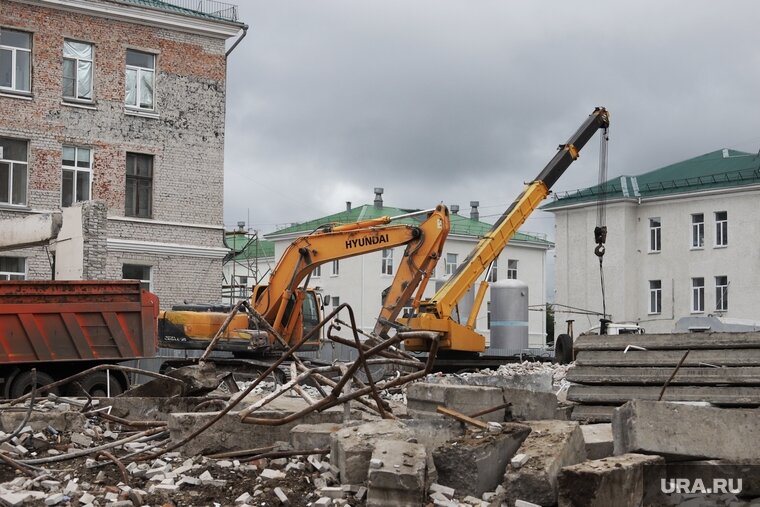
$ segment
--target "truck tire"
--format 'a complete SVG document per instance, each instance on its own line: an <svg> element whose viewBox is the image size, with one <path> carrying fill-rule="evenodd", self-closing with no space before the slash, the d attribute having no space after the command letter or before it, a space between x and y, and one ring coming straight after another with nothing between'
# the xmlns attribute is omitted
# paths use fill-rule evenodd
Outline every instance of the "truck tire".
<svg viewBox="0 0 760 507"><path fill-rule="evenodd" d="M561 364L568 364L574 360L573 347L573 338L567 334L560 334L555 342L555 362Z"/></svg>
<svg viewBox="0 0 760 507"><path fill-rule="evenodd" d="M108 376L105 372L97 371L81 379L79 383L84 391L88 393L91 397L98 398L106 397L108 392ZM119 380L118 376L111 372L110 379L110 393L111 397L117 396L123 392L124 388ZM79 391L75 386L71 391ZM81 392L75 395L81 396Z"/></svg>
<svg viewBox="0 0 760 507"><path fill-rule="evenodd" d="M27 370L20 373L13 379L9 391L9 396L12 400L32 391L32 375L31 371ZM36 371L36 386L41 386L53 383L56 380L51 376L43 371ZM41 393L37 392L37 397L47 397L48 392L57 395L61 394L57 387Z"/></svg>

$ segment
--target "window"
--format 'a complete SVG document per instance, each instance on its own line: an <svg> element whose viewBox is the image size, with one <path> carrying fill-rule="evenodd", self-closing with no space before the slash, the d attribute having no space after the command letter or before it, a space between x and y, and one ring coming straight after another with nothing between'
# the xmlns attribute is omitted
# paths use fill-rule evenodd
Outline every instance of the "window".
<svg viewBox="0 0 760 507"><path fill-rule="evenodd" d="M728 287L729 285L727 276L716 276L715 278L716 300L715 298L716 303L715 307L716 311L728 311Z"/></svg>
<svg viewBox="0 0 760 507"><path fill-rule="evenodd" d="M691 214L692 222L692 248L702 248L704 245L704 214L700 213L701 214Z"/></svg>
<svg viewBox="0 0 760 507"><path fill-rule="evenodd" d="M518 261L513 259L509 259L508 261L507 272L507 279L517 279L518 277L518 270L517 272Z"/></svg>
<svg viewBox="0 0 760 507"><path fill-rule="evenodd" d="M0 257L0 280L24 280L26 277L26 259L22 257Z"/></svg>
<svg viewBox="0 0 760 507"><path fill-rule="evenodd" d="M704 278L701 277L697 278L692 278L692 313L697 313L704 312Z"/></svg>
<svg viewBox="0 0 760 507"><path fill-rule="evenodd" d="M126 61L126 81L125 102L127 106L141 109L154 110L155 59L155 55L133 50L127 50Z"/></svg>
<svg viewBox="0 0 760 507"><path fill-rule="evenodd" d="M63 150L62 173L62 207L71 206L74 202L86 201L90 199L91 183L91 169L92 165L91 150L87 148L64 146Z"/></svg>
<svg viewBox="0 0 760 507"><path fill-rule="evenodd" d="M649 280L649 314L660 314L662 310L662 284L661 280Z"/></svg>
<svg viewBox="0 0 760 507"><path fill-rule="evenodd" d="M247 286L248 284L248 276L244 276L236 275L237 283L237 285L243 286Z"/></svg>
<svg viewBox="0 0 760 507"><path fill-rule="evenodd" d="M387 275L393 275L393 249L383 249L381 255L381 273Z"/></svg>
<svg viewBox="0 0 760 507"><path fill-rule="evenodd" d="M316 278L317 277L321 277L321 265L317 265L312 271L312 272L311 276Z"/></svg>
<svg viewBox="0 0 760 507"><path fill-rule="evenodd" d="M488 277L488 281L489 283L493 283L497 281L498 279L498 272L497 274L498 266L498 258L497 258L493 260L493 261L490 268L490 272Z"/></svg>
<svg viewBox="0 0 760 507"><path fill-rule="evenodd" d="M445 270L445 275L451 275L455 272L457 265L457 254L451 253L446 253Z"/></svg>
<svg viewBox="0 0 760 507"><path fill-rule="evenodd" d="M661 219L658 217L654 218L650 218L649 221L650 236L649 243L649 252L661 252Z"/></svg>
<svg viewBox="0 0 760 507"><path fill-rule="evenodd" d="M339 260L333 260L332 263L332 276L338 276L339 274Z"/></svg>
<svg viewBox="0 0 760 507"><path fill-rule="evenodd" d="M0 28L0 90L19 92L31 92L31 53L32 37L30 33Z"/></svg>
<svg viewBox="0 0 760 507"><path fill-rule="evenodd" d="M153 169L153 157L149 155L127 153L126 182L126 192L125 215L135 217L152 218L152 191Z"/></svg>
<svg viewBox="0 0 760 507"><path fill-rule="evenodd" d="M91 101L93 97L92 91L93 77L93 48L92 44L70 41L64 41L63 58L63 95L65 99L74 100L82 100Z"/></svg>
<svg viewBox="0 0 760 507"><path fill-rule="evenodd" d="M716 233L715 246L727 246L728 242L728 232L727 211L721 211L719 212L715 212L715 219Z"/></svg>
<svg viewBox="0 0 760 507"><path fill-rule="evenodd" d="M331 305L334 307L336 307L340 305L340 298L337 296L332 296L331 299Z"/></svg>
<svg viewBox="0 0 760 507"><path fill-rule="evenodd" d="M22 205L26 205L27 201L27 142L0 137L0 204Z"/></svg>
<svg viewBox="0 0 760 507"><path fill-rule="evenodd" d="M124 264L122 268L122 279L139 280L143 289L151 291L152 281L151 277L152 273L152 266L129 264Z"/></svg>

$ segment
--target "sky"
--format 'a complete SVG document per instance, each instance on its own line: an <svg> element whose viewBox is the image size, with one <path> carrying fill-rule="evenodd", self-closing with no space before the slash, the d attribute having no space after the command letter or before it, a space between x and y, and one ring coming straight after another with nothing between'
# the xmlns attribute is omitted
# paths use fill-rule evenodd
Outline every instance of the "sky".
<svg viewBox="0 0 760 507"><path fill-rule="evenodd" d="M373 187L383 187L386 206L422 209L457 203L465 214L472 199L480 202L481 220L494 221L598 105L610 110L609 176L634 175L725 147L752 152L760 151L760 117L757 106L760 87L760 5L756 1L646 0L629 1L363 0L238 1L240 20L250 26L247 36L228 58L225 160L225 226L230 230L243 220L248 229L266 233L282 227L344 210L348 200L355 206L373 203ZM559 192L592 186L598 182L599 146L596 135L553 188ZM538 210L527 221L522 231L553 235L553 215Z"/></svg>

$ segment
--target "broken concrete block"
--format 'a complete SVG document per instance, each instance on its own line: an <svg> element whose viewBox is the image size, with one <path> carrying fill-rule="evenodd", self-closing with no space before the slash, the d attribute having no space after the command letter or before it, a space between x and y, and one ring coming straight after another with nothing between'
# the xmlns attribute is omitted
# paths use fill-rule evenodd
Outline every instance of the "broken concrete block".
<svg viewBox="0 0 760 507"><path fill-rule="evenodd" d="M286 474L281 471L267 468L260 473L260 477L267 479L281 479L286 477Z"/></svg>
<svg viewBox="0 0 760 507"><path fill-rule="evenodd" d="M293 448L301 450L312 449L326 449L330 447L330 435L345 426L338 423L324 423L320 424L300 424L292 428L290 432L290 442Z"/></svg>
<svg viewBox="0 0 760 507"><path fill-rule="evenodd" d="M429 490L431 494L435 492L440 493L449 499L453 498L456 491L455 489L438 483L434 483L430 485Z"/></svg>
<svg viewBox="0 0 760 507"><path fill-rule="evenodd" d="M527 461L530 458L525 454L520 453L522 454L517 454L510 460L510 464L514 469L518 469L524 465Z"/></svg>
<svg viewBox="0 0 760 507"><path fill-rule="evenodd" d="M553 420L557 418L557 412L559 407L557 398L555 394L551 392L542 392L506 387L502 388L504 403L510 403L511 406L507 409L507 419L520 420L518 421L531 420Z"/></svg>
<svg viewBox="0 0 760 507"><path fill-rule="evenodd" d="M585 460L585 446L578 422L560 421L532 421L527 423L532 430L521 446L519 452L528 456L528 459L520 469L508 469L504 478L504 485L509 503L513 503L518 499L543 505L553 505L557 500L557 477L562 467L579 463Z"/></svg>
<svg viewBox="0 0 760 507"><path fill-rule="evenodd" d="M733 460L756 458L760 442L760 434L757 430L757 419L760 412L756 409L741 409L700 406L670 402L634 400L615 410L612 421L615 454L634 452L660 455L668 459L699 458L709 458Z"/></svg>
<svg viewBox="0 0 760 507"><path fill-rule="evenodd" d="M425 383L418 382L407 385L407 409L411 415L441 417L436 411L439 405L455 410L466 415L475 413L504 404L501 388L491 387ZM482 420L498 422L504 421L505 412L503 408L480 417Z"/></svg>
<svg viewBox="0 0 760 507"><path fill-rule="evenodd" d="M581 428L585 443L587 459L593 460L600 459L613 455L613 442L612 427L611 423L594 424L582 425Z"/></svg>
<svg viewBox="0 0 760 507"><path fill-rule="evenodd" d="M503 479L507 465L531 431L527 425L515 423L503 423L503 431L497 435L488 434L479 439L472 436L465 436L443 444L433 451L433 457L440 484L453 488L460 494L480 497L483 493L494 490Z"/></svg>
<svg viewBox="0 0 760 507"><path fill-rule="evenodd" d="M11 507L15 507L23 505L30 496L29 492L7 492L0 495L0 502L5 506Z"/></svg>
<svg viewBox="0 0 760 507"><path fill-rule="evenodd" d="M379 468L369 470L368 483L367 506L386 506L390 505L416 507L423 504L425 496L427 480L427 452L423 445L400 441L387 440L378 442L372 455L373 459L379 460L384 464Z"/></svg>
<svg viewBox="0 0 760 507"><path fill-rule="evenodd" d="M549 371L537 371L535 372L526 372L514 375L496 375L485 373L477 373L462 377L449 376L439 377L428 377L425 382L434 383L444 383L477 386L485 386L490 387L522 389L537 392L545 392L549 393L553 392L553 372Z"/></svg>
<svg viewBox="0 0 760 507"><path fill-rule="evenodd" d="M638 507L643 504L645 491L643 479L645 465L664 464L662 457L637 454L625 454L586 462L562 468L558 478L559 492L558 501L560 507L606 507L612 505L623 507Z"/></svg>
<svg viewBox="0 0 760 507"><path fill-rule="evenodd" d="M287 496L284 492L280 487L276 487L273 491L277 497L280 502L281 505L288 506L290 505L290 502Z"/></svg>

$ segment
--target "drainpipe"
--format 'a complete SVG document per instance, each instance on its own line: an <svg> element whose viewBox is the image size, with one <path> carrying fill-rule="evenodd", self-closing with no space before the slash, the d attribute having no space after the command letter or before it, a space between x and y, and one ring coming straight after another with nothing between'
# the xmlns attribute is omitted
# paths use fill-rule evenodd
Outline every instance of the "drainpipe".
<svg viewBox="0 0 760 507"><path fill-rule="evenodd" d="M247 35L247 31L249 27L248 25L244 25L242 28L242 33L240 36L229 49L229 50L226 51L225 55L225 59L227 59L232 52L245 37Z"/></svg>

